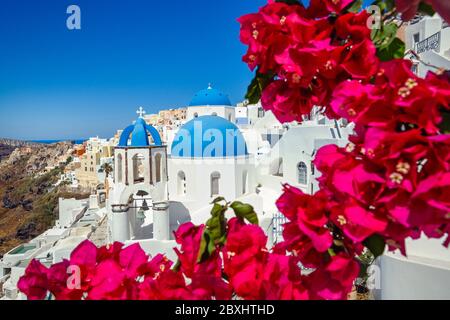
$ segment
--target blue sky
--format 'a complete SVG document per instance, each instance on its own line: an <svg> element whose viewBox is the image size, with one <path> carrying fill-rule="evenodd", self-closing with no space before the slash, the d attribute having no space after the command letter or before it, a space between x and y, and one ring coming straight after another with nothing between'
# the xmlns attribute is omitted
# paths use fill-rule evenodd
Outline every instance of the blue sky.
<svg viewBox="0 0 450 320"><path fill-rule="evenodd" d="M110 137L119 129L128 125L136 117L135 110L142 105L149 114L161 109L186 106L195 92L206 87L209 82L229 95L233 103L240 102L253 75L240 59L246 49L239 41L239 25L235 20L243 14L256 11L267 0L173 0L169 1L141 0L2 0L0 6L0 137L23 139L73 139L93 136ZM81 8L82 30L69 31L66 27L66 8L74 3Z"/></svg>

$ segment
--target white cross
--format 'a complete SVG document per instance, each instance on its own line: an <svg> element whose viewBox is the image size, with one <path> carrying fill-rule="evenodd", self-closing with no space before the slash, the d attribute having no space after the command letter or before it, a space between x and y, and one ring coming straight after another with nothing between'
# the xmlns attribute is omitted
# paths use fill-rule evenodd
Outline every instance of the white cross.
<svg viewBox="0 0 450 320"><path fill-rule="evenodd" d="M136 113L138 114L140 118L144 118L143 117L146 113L145 111L141 106Z"/></svg>

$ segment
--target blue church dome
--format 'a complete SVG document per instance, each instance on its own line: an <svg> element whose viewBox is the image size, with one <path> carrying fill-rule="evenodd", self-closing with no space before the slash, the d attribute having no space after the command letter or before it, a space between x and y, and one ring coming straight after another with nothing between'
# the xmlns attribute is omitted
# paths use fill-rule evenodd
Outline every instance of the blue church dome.
<svg viewBox="0 0 450 320"><path fill-rule="evenodd" d="M162 144L161 138L158 132L154 127L147 124L144 119L140 117L136 120L135 124L131 125L124 129L121 135L118 147L140 147L157 146L161 146ZM153 144L151 144L149 138L149 134L153 140Z"/></svg>
<svg viewBox="0 0 450 320"><path fill-rule="evenodd" d="M248 155L247 146L244 137L236 125L219 116L200 116L188 122L181 127L174 139L172 144L171 153L172 157L198 158L219 157L234 157Z"/></svg>
<svg viewBox="0 0 450 320"><path fill-rule="evenodd" d="M227 95L209 86L208 88L200 91L195 94L189 105L190 106L231 106L231 103Z"/></svg>

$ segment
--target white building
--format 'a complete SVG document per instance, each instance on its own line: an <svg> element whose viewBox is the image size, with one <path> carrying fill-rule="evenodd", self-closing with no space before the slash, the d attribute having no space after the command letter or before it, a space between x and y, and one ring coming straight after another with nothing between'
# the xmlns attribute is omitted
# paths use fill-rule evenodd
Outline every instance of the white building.
<svg viewBox="0 0 450 320"><path fill-rule="evenodd" d="M407 54L411 49L417 54L424 63L419 62L417 58L410 53L406 56L414 62L414 70L420 77L424 77L428 71L437 71L433 66L446 69L450 69L450 29L449 24L442 19L437 13L432 17L427 16L423 17L418 17L413 20L407 25L405 33L405 41Z"/></svg>
<svg viewBox="0 0 450 320"><path fill-rule="evenodd" d="M220 196L230 201L239 200L253 205L260 216L260 220L270 239L274 239L273 219L278 213L274 203L282 191L282 184L287 182L299 187L307 193L315 192L317 188L312 160L318 148L329 143L346 145L348 134L347 129L340 128L340 124L317 117L302 125L283 125L269 112L262 112L260 104L233 107L224 93L210 87L195 94L187 110L187 119L184 125L167 127L169 146L162 145L158 130L148 124L141 118L123 131L118 145L115 149L114 165L115 169L114 178L110 183L110 196L108 207L109 242L120 241L129 244L138 242L149 254L164 253L173 258L174 240L172 234L181 224L190 221L197 224L203 223L210 217L211 201ZM247 119L246 123L241 125L235 123L237 113L241 119Z"/></svg>
<svg viewBox="0 0 450 320"><path fill-rule="evenodd" d="M180 201L192 211L209 205L216 196L223 196L228 199L235 199L252 191L255 184L255 167L254 158L248 153L246 143L243 136L235 124L217 115L200 116L191 120L181 127L174 140L171 149L171 155L169 159L169 190L172 200Z"/></svg>
<svg viewBox="0 0 450 320"><path fill-rule="evenodd" d="M100 224L106 213L106 209L98 209L97 201L94 195L91 200L59 199L59 218L56 222L55 227L46 231L29 242L14 248L4 255L0 262L0 300L23 300L27 298L17 290L17 284L20 278L25 272L26 268L32 259L36 259L44 265L48 267L65 259L69 259L71 252L83 241L91 237Z"/></svg>
<svg viewBox="0 0 450 320"><path fill-rule="evenodd" d="M169 229L167 177L167 154L166 147L162 145L161 139L157 130L145 122L141 115L135 123L124 130L120 138L119 144L115 149L114 155L115 159L115 166L114 181L111 185L110 198L110 216L109 225L111 241L125 242L130 240L147 239L167 240L170 238Z"/></svg>

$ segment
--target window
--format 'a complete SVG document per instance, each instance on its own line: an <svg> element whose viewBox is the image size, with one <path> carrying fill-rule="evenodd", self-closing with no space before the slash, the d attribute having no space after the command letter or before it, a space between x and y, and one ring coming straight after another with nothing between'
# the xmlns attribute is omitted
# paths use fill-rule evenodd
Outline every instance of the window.
<svg viewBox="0 0 450 320"><path fill-rule="evenodd" d="M162 157L160 153L157 153L155 157L156 175L156 183L162 182L161 181L161 161Z"/></svg>
<svg viewBox="0 0 450 320"><path fill-rule="evenodd" d="M196 111L194 114L194 118L197 118L198 117L198 113Z"/></svg>
<svg viewBox="0 0 450 320"><path fill-rule="evenodd" d="M187 194L186 180L186 176L184 172L183 171L179 171L181 172L178 172L178 195L183 196Z"/></svg>
<svg viewBox="0 0 450 320"><path fill-rule="evenodd" d="M211 175L211 197L218 196L219 194L220 188L219 190L220 177L221 177L219 172L213 172Z"/></svg>
<svg viewBox="0 0 450 320"><path fill-rule="evenodd" d="M417 33L413 35L414 43L416 43L420 41L420 33Z"/></svg>
<svg viewBox="0 0 450 320"><path fill-rule="evenodd" d="M249 188L248 185L248 172L246 169L243 173L242 189L242 193L243 195L247 193Z"/></svg>
<svg viewBox="0 0 450 320"><path fill-rule="evenodd" d="M301 184L307 184L307 166L304 162L300 162L297 166L298 172L298 183Z"/></svg>
<svg viewBox="0 0 450 320"><path fill-rule="evenodd" d="M259 108L258 109L258 118L263 118L265 114L265 112L263 108L261 107Z"/></svg>
<svg viewBox="0 0 450 320"><path fill-rule="evenodd" d="M120 183L124 182L123 181L123 167L122 165L123 159L121 154L120 153L117 157L117 164L118 168L117 173L118 177L116 177L116 180Z"/></svg>
<svg viewBox="0 0 450 320"><path fill-rule="evenodd" d="M144 174L145 172L144 159L146 158L141 154L137 154L132 157L133 168L133 179L134 183L139 183L144 182L145 178Z"/></svg>
<svg viewBox="0 0 450 320"><path fill-rule="evenodd" d="M214 112L213 111L212 116L217 116L217 114L218 113Z"/></svg>

